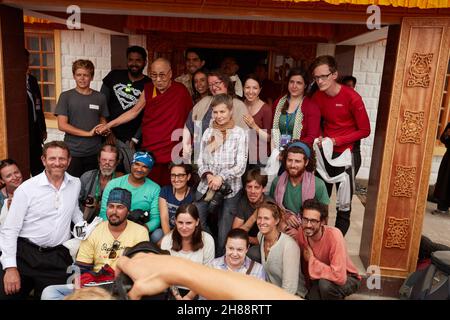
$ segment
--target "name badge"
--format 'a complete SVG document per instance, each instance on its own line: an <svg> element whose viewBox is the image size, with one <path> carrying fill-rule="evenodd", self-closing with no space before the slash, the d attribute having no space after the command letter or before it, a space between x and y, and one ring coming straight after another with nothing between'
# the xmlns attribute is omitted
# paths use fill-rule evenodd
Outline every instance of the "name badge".
<svg viewBox="0 0 450 320"><path fill-rule="evenodd" d="M89 104L89 107L90 109L99 110L99 105Z"/></svg>
<svg viewBox="0 0 450 320"><path fill-rule="evenodd" d="M280 140L280 146L283 147L288 144L291 140L291 135L286 134L282 134Z"/></svg>

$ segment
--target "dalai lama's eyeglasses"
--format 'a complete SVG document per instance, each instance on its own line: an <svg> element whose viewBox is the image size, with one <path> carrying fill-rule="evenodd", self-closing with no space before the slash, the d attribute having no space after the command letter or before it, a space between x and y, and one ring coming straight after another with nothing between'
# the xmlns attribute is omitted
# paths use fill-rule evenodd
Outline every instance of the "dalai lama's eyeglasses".
<svg viewBox="0 0 450 320"><path fill-rule="evenodd" d="M150 78L153 80L157 80L158 78L162 80L163 81L167 80L170 74L170 70L171 72L170 68L166 73L152 73L150 74Z"/></svg>

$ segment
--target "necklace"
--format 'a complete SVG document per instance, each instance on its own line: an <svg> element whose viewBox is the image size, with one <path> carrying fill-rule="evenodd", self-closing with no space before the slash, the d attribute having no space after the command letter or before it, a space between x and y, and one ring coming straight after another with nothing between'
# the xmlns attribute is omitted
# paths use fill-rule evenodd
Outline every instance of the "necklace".
<svg viewBox="0 0 450 320"><path fill-rule="evenodd" d="M279 231L278 236L275 237L274 240L268 241L265 237L264 240L264 248L267 253L267 256L270 251L270 250L274 244L278 241L281 235L281 231L280 233Z"/></svg>
<svg viewBox="0 0 450 320"><path fill-rule="evenodd" d="M186 190L182 199L180 200L184 200L187 196L190 190L190 186L189 188L187 185ZM177 194L175 188L173 188L173 193L175 197L175 199Z"/></svg>

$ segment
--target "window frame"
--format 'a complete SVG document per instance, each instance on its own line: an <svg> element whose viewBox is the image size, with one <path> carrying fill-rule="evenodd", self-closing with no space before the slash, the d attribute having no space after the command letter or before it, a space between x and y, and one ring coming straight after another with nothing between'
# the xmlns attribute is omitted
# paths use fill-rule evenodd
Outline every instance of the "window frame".
<svg viewBox="0 0 450 320"><path fill-rule="evenodd" d="M60 30L37 29L31 28L25 28L24 32L25 34L25 47L30 50L27 46L27 35L49 35L53 36L53 45L54 65L53 67L55 79L51 82L45 82L45 84L54 84L55 88L55 104L58 101L62 86L61 85L61 41ZM52 112L44 111L47 128L58 128L57 124L56 117ZM41 92L42 98L44 100L50 100L44 98L43 85L41 81L38 81ZM51 53L51 51L43 51L39 47L39 53ZM39 70L44 69L40 65ZM35 52L37 50L32 50Z"/></svg>

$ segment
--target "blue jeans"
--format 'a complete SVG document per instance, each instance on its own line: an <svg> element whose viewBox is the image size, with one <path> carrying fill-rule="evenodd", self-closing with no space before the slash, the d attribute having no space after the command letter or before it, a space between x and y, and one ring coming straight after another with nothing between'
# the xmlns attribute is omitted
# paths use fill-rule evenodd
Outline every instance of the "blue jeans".
<svg viewBox="0 0 450 320"><path fill-rule="evenodd" d="M236 194L235 196L230 198L224 199L223 203L218 213L218 233L216 242L216 249L215 256L219 257L225 254L225 246L227 234L231 230L237 203L238 197ZM198 210L201 224L203 230L211 234L212 234L210 229L207 223L208 215L208 203L201 201L197 201L204 195L197 191L196 194L196 200L195 204Z"/></svg>
<svg viewBox="0 0 450 320"><path fill-rule="evenodd" d="M72 284L65 284L61 285L53 285L46 287L43 291L41 296L41 300L62 300L67 296L73 293L74 291L74 285Z"/></svg>

